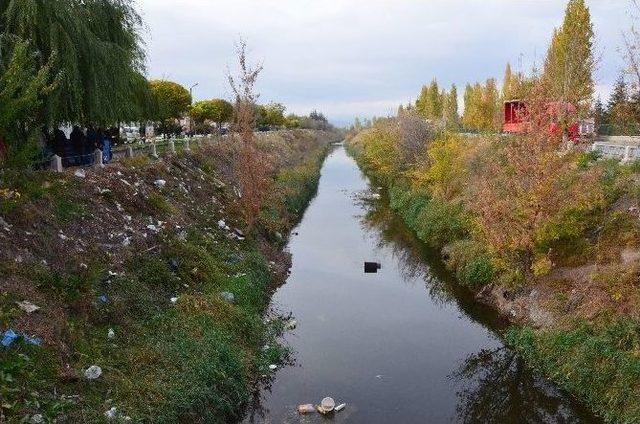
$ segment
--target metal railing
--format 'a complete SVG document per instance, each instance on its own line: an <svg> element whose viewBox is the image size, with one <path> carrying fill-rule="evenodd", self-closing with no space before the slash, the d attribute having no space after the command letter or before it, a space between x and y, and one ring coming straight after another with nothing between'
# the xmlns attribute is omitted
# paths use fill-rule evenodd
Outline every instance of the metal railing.
<svg viewBox="0 0 640 424"><path fill-rule="evenodd" d="M125 158L143 155L156 159L169 154L175 154L185 151L189 151L206 143L211 143L225 136L209 136L205 137L197 137L169 138L160 140L154 139L150 141L138 140L131 142L117 145L111 151L111 157L105 158L103 152L97 148L93 153L78 155L70 155L61 157L55 154L47 158L35 161L31 165L36 169L52 169L58 172L62 172L65 168L101 166L107 163L116 162Z"/></svg>

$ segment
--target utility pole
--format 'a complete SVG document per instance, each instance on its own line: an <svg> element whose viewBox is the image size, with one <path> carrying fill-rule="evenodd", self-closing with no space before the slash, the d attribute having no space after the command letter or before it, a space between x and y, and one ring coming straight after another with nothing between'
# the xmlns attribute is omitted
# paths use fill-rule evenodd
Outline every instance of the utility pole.
<svg viewBox="0 0 640 424"><path fill-rule="evenodd" d="M197 81L196 83L191 86L190 85L189 91L191 99L191 104L193 104L193 89L199 85L199 84ZM193 120L190 115L189 118L189 129L193 136L194 131L194 127Z"/></svg>

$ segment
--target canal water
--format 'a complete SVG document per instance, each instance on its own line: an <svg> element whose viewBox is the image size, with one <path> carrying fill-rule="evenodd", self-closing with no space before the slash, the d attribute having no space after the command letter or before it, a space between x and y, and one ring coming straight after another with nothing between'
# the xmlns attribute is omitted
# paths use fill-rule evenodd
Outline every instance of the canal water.
<svg viewBox="0 0 640 424"><path fill-rule="evenodd" d="M288 245L293 258L291 276L273 297L272 307L281 313L292 313L298 324L296 329L286 335L285 340L293 351L294 364L278 369L269 385L261 388L245 423L312 423L330 420L339 423L586 423L598 422L571 399L548 383L530 373L515 354L504 346L498 334L505 324L490 310L475 303L468 292L458 286L435 255L414 238L390 210L384 194L378 199L365 195L378 192L340 145L329 155L324 165L317 196L310 205ZM319 403L324 396L333 396L337 404L346 403L347 407L329 418L316 413L301 417L297 412L298 404ZM379 261L383 268L376 274L364 274L363 261Z"/></svg>

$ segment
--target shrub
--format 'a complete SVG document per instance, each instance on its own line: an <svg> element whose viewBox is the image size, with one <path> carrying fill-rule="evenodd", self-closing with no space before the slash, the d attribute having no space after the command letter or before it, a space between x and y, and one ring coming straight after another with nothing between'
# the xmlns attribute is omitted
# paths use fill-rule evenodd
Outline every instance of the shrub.
<svg viewBox="0 0 640 424"><path fill-rule="evenodd" d="M495 269L488 254L486 253L481 245L469 239L465 239L453 243L445 248L448 255L447 266L455 271L457 279L464 285L475 288L491 283L495 275Z"/></svg>

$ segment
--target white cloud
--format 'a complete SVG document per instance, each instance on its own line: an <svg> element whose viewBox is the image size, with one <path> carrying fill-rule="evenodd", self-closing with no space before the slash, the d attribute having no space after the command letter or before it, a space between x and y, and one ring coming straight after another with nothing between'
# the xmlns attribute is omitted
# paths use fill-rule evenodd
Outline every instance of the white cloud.
<svg viewBox="0 0 640 424"><path fill-rule="evenodd" d="M264 61L265 68L259 86L264 101L282 101L293 111L303 111L315 108L322 110L332 119L342 121L357 116L385 115L399 104L415 97L421 85L435 76L441 83L462 85L466 82L501 76L505 63L510 60L516 67L522 54L524 67L528 68L535 60L540 66L552 29L561 23L565 1L556 0L349 0L310 1L306 0L236 0L232 1L184 0L138 0L138 4L149 29L146 35L149 51L149 76L171 78L185 85L200 82L194 94L198 98L229 96L225 75L225 66L234 64L234 42L241 36L249 42L252 58ZM588 0L598 35L597 49L602 55L597 82L602 87L610 86L621 64L617 48L621 43L621 30L628 25L627 0Z"/></svg>

